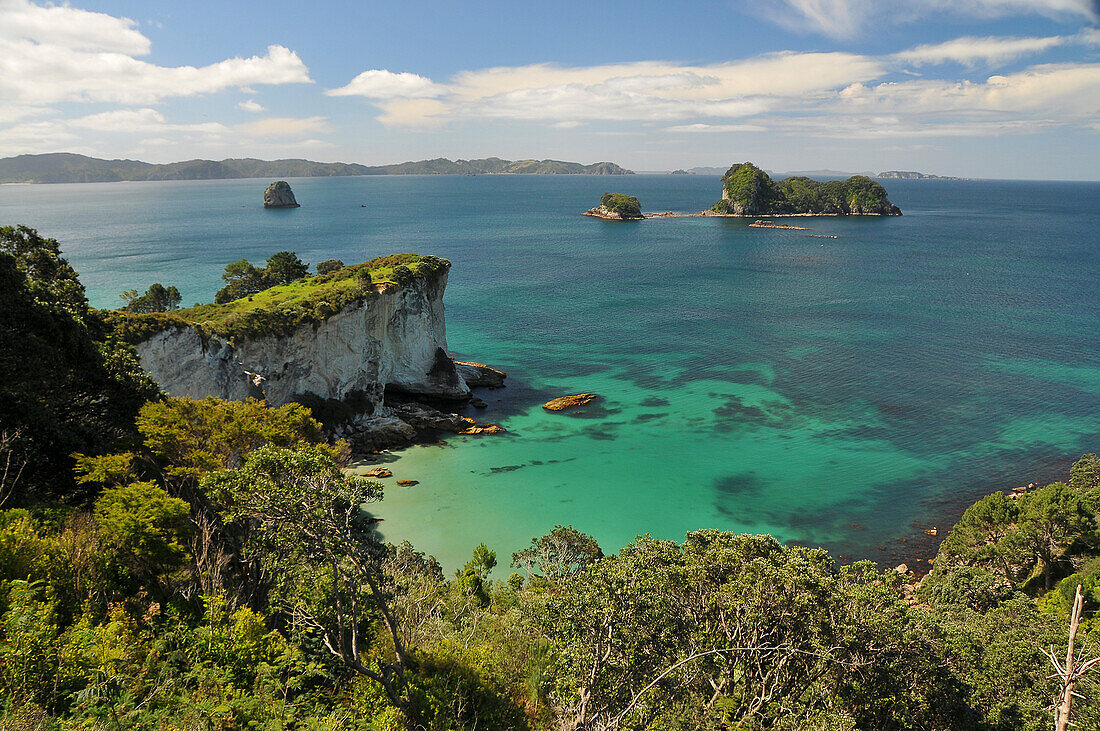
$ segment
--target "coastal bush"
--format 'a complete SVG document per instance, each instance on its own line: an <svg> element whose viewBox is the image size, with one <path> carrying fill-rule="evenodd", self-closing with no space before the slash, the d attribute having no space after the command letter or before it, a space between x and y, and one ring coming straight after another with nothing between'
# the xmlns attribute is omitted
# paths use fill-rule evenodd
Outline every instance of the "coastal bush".
<svg viewBox="0 0 1100 731"><path fill-rule="evenodd" d="M451 262L438 257L409 254L400 254L380 257L321 276L299 278L287 284L263 288L245 297L224 301L226 286L214 304L199 305L176 312L182 321L193 324L204 339L207 333L221 335L231 339L289 335L303 324L320 322L350 305L376 295L375 285L407 285L418 279L438 276L449 268ZM124 333L129 343L154 332L155 321L114 319L125 327ZM239 262L230 266L240 269Z"/></svg>
<svg viewBox="0 0 1100 731"><path fill-rule="evenodd" d="M160 391L141 369L131 347L112 335L102 313L90 308L76 273L63 257L57 240L44 238L30 227L0 227L0 463L14 465L0 482L0 506L27 505L46 498L76 500L86 497L77 491L71 477L71 453L105 453L134 437L133 420L142 403L157 396Z"/></svg>
<svg viewBox="0 0 1100 731"><path fill-rule="evenodd" d="M617 213L626 218L642 216L639 200L635 197L617 193L613 193L607 192L601 198L601 206L610 212Z"/></svg>
<svg viewBox="0 0 1100 731"><path fill-rule="evenodd" d="M105 320L108 326L112 328L114 335L128 344L135 345L144 341L161 332L190 327L189 323L177 315L159 312L141 313L133 313L122 310L115 310L106 314Z"/></svg>
<svg viewBox="0 0 1100 731"><path fill-rule="evenodd" d="M316 273L321 276L330 274L344 267L343 261L339 259L330 259L319 262L316 266Z"/></svg>
<svg viewBox="0 0 1100 731"><path fill-rule="evenodd" d="M165 287L159 283L153 283L144 294L138 295L137 290L128 290L122 293L121 297L126 303L122 310L135 313L148 313L163 312L178 309L181 301L181 296L177 288L173 286Z"/></svg>
<svg viewBox="0 0 1100 731"><path fill-rule="evenodd" d="M257 294L273 287L289 284L308 276L308 265L300 260L292 251L281 251L269 257L264 268L257 268L245 259L240 260L227 265L221 278L227 284L215 294L215 303L222 304Z"/></svg>

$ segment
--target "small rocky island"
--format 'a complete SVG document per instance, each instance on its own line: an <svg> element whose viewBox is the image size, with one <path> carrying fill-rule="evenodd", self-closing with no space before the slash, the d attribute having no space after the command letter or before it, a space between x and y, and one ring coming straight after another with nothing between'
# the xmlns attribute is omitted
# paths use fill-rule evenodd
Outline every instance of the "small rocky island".
<svg viewBox="0 0 1100 731"><path fill-rule="evenodd" d="M645 218L641 211L640 204L636 197L615 193L605 193L601 198L600 205L585 212L584 215L610 220L622 221L627 220L640 220Z"/></svg>
<svg viewBox="0 0 1100 731"><path fill-rule="evenodd" d="M288 183L280 180L272 183L265 191L263 197L265 209L272 208L295 208L300 207Z"/></svg>
<svg viewBox="0 0 1100 731"><path fill-rule="evenodd" d="M775 181L764 171L750 162L733 164L723 177L723 197L711 209L714 214L733 216L834 215L841 216L901 216L901 210L890 202L883 186L866 176L853 176L845 180L818 181L807 177L797 176Z"/></svg>

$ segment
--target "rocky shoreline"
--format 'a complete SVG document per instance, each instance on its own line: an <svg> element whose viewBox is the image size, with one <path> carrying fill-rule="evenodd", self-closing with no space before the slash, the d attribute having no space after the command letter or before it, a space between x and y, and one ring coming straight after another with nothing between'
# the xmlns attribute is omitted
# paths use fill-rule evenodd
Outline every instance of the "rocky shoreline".
<svg viewBox="0 0 1100 731"><path fill-rule="evenodd" d="M598 206L584 212L582 215L600 218L606 220L618 221L641 220L645 219L647 216L643 214L636 216L625 216L618 212L609 210L603 206Z"/></svg>

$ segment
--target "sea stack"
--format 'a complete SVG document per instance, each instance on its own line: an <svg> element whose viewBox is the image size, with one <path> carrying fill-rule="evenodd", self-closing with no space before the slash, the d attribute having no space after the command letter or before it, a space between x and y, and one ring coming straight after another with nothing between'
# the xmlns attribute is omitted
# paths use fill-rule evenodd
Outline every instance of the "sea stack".
<svg viewBox="0 0 1100 731"><path fill-rule="evenodd" d="M289 185L286 181L275 181L264 191L264 208L295 208L300 207Z"/></svg>

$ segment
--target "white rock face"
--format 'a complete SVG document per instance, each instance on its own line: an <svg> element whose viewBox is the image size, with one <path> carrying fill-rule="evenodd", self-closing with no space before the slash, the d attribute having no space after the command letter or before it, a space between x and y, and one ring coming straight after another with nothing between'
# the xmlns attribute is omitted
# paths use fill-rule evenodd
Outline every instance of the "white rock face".
<svg viewBox="0 0 1100 731"><path fill-rule="evenodd" d="M419 279L404 287L391 287L316 324L306 323L286 337L268 336L231 342L213 335L204 343L192 327L165 331L136 346L143 367L170 396L213 397L235 400L251 396L265 399L271 406L281 405L308 393L325 399L352 400L364 404L368 413L379 411L386 387L415 395L449 399L468 399L469 390L448 355L442 298L448 276L444 273L439 276Z"/></svg>

